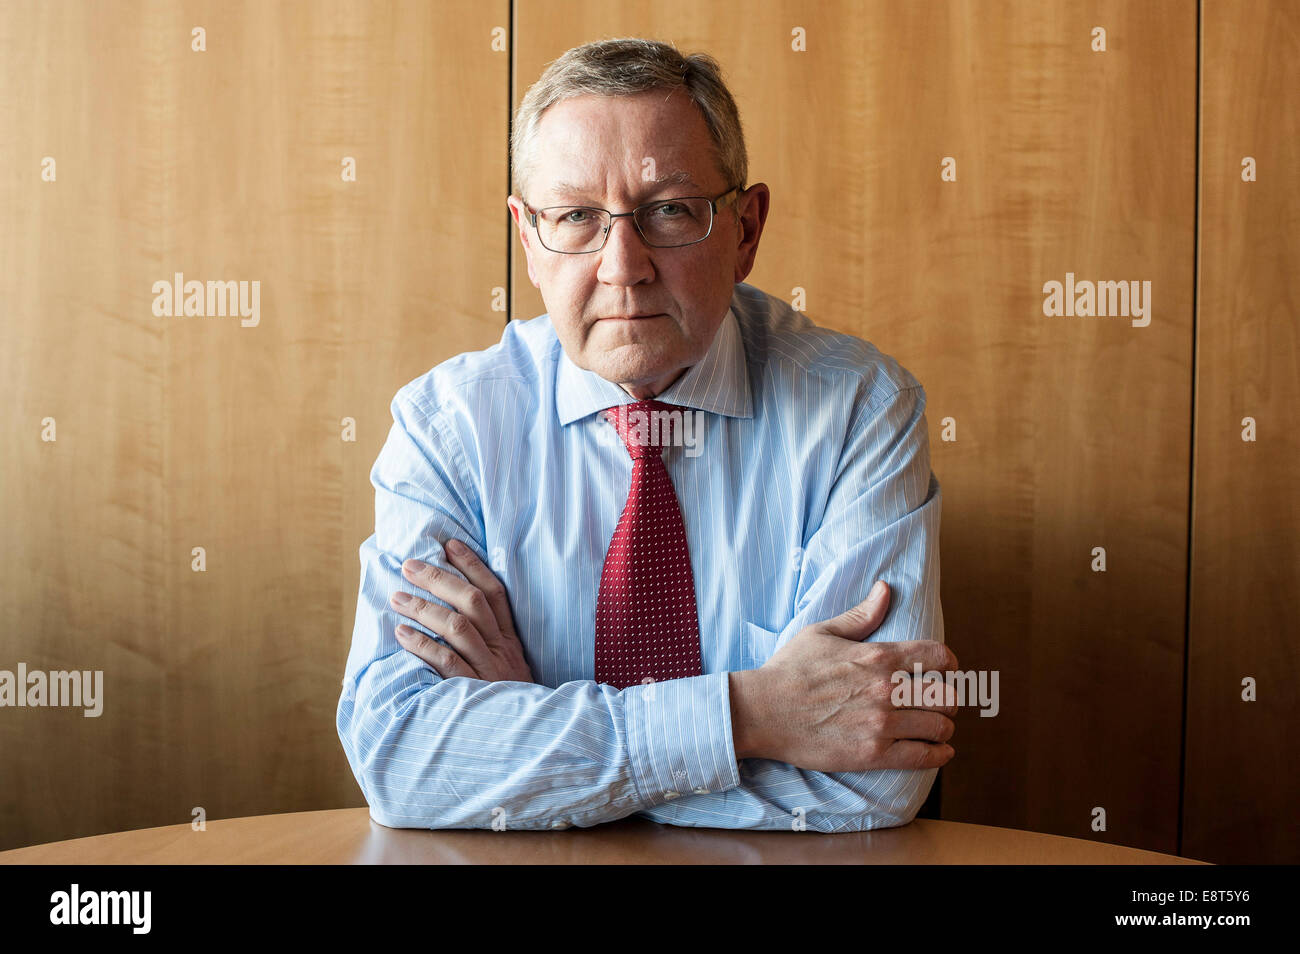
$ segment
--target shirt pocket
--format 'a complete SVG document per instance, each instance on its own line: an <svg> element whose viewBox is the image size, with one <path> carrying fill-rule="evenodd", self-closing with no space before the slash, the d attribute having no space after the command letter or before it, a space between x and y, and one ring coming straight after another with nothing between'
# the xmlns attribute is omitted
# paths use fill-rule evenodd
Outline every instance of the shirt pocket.
<svg viewBox="0 0 1300 954"><path fill-rule="evenodd" d="M776 651L781 634L767 629L745 620L742 624L742 657L744 661L743 669L755 669L761 667Z"/></svg>

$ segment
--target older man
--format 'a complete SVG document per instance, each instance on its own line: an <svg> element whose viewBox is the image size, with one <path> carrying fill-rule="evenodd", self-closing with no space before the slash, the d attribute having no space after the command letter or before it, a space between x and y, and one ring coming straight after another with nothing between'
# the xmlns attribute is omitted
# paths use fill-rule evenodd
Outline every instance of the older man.
<svg viewBox="0 0 1300 954"><path fill-rule="evenodd" d="M339 737L376 821L394 827L525 829L588 826L634 814L677 825L844 831L910 822L952 750L952 706L893 707L895 673L956 667L943 641L938 568L940 489L929 468L924 390L906 370L861 339L821 329L780 301L746 284L769 207L766 185L749 185L739 116L712 59L646 40L624 38L576 47L554 62L521 103L512 144L515 176L509 207L548 314L508 325L498 345L447 361L399 390L391 406L395 423L374 467L376 530L361 547L362 575L353 641L337 715Z"/></svg>

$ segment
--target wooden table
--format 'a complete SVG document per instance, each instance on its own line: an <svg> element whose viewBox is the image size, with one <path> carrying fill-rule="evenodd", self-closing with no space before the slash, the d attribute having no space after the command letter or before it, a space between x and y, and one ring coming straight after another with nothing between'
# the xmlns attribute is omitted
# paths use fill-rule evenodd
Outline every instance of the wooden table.
<svg viewBox="0 0 1300 954"><path fill-rule="evenodd" d="M561 831L517 831L389 829L373 821L365 807L207 821L206 831L195 831L187 824L102 835L0 852L0 864L349 864L358 863L515 864L791 864L1200 864L1190 859L1079 839L955 822L919 819L901 828L838 834L684 828L629 818L587 829L573 828Z"/></svg>

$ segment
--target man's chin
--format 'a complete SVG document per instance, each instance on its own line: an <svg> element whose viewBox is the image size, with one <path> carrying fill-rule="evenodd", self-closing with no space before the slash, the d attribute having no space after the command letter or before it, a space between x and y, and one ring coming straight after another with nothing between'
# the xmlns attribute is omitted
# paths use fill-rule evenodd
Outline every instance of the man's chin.
<svg viewBox="0 0 1300 954"><path fill-rule="evenodd" d="M594 342L588 347L589 367L606 377L620 376L625 381L639 378L652 380L663 376L671 365L670 356L659 349L640 344Z"/></svg>

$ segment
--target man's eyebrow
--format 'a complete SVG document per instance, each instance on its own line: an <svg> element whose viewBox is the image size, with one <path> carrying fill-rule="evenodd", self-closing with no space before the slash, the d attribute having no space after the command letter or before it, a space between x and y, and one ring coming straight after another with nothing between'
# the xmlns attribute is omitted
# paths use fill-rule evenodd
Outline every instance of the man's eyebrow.
<svg viewBox="0 0 1300 954"><path fill-rule="evenodd" d="M687 186L702 193L703 189L691 177L689 173L680 171L659 176L651 180L647 180L642 191L642 195L652 194L668 185L678 185ZM591 194L587 187L566 182L560 182L554 184L549 191L552 196L566 196L583 200L589 199Z"/></svg>

